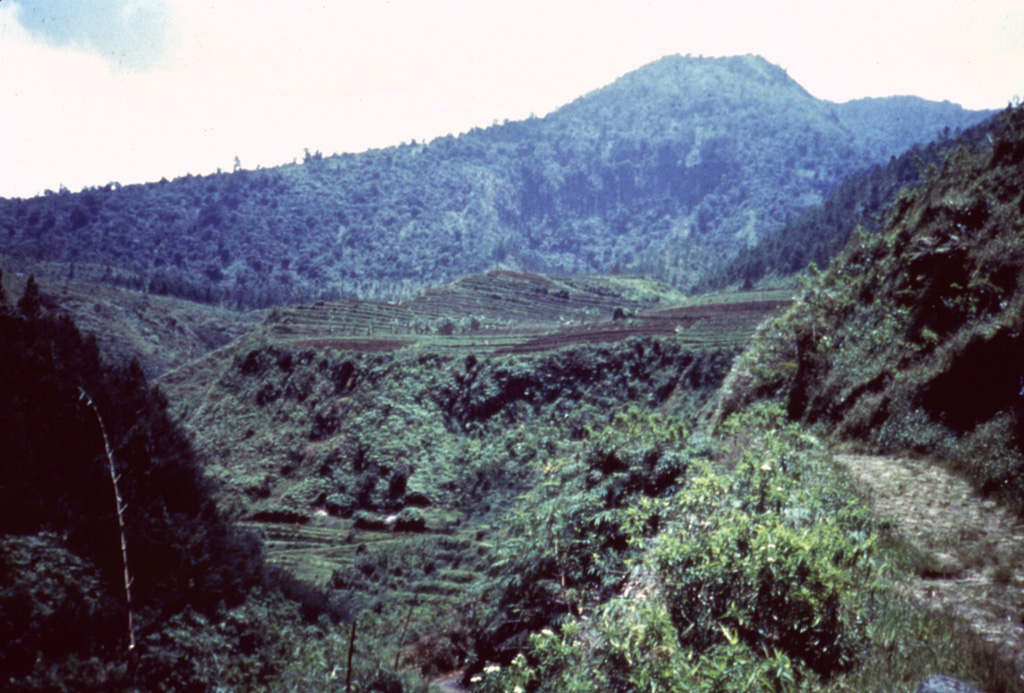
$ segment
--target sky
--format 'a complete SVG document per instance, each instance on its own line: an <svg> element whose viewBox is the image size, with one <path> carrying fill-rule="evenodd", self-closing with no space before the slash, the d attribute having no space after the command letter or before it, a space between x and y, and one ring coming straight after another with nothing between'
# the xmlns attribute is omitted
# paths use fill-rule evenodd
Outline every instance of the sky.
<svg viewBox="0 0 1024 693"><path fill-rule="evenodd" d="M261 0L0 0L0 197L27 197L64 186L73 191L114 182L125 184L232 169L237 158L243 168L267 167L302 159L304 149L331 154L426 140L504 121L541 116L648 63L670 54L717 56L755 53L782 67L813 96L833 101L903 94L956 102L970 108L1002 108L1024 96L1024 3L1019 0L861 0L857 2L700 0L354 0L269 2Z"/></svg>

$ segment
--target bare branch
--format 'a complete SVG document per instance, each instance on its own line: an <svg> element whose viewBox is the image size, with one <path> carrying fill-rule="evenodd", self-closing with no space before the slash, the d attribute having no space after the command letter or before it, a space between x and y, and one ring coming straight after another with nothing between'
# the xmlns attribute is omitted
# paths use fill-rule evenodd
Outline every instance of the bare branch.
<svg viewBox="0 0 1024 693"><path fill-rule="evenodd" d="M113 450L103 421L99 411L92 399L83 388L79 387L80 397L93 411L97 419L102 435L116 502L116 508L119 525L122 559L124 571L124 581L128 619L129 646L128 651L130 657L134 655L136 646L134 623L131 594L131 585L133 581L130 575L126 541L124 513L127 506L123 502L118 483L121 477L116 471L113 455Z"/></svg>

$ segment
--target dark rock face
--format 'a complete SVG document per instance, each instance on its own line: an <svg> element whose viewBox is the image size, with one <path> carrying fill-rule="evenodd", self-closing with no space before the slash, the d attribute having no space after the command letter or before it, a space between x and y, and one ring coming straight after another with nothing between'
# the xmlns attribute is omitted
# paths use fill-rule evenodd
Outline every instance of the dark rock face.
<svg viewBox="0 0 1024 693"><path fill-rule="evenodd" d="M933 676L921 684L916 691L916 693L980 693L978 690L962 682L955 679L943 676Z"/></svg>

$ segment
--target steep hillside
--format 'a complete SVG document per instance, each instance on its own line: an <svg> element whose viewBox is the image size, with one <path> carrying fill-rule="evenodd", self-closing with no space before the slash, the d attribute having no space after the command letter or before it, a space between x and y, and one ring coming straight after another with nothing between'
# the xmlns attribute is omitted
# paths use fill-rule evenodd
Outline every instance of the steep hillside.
<svg viewBox="0 0 1024 693"><path fill-rule="evenodd" d="M324 591L326 602L369 623L381 639L402 648L393 661L430 675L462 668L463 683L478 691L561 690L632 689L654 682L666 690L737 690L752 686L780 690L913 690L926 675L940 671L1003 690L1016 674L984 642L957 622L906 603L890 582L904 551L856 498L848 479L815 439L784 420L782 409L747 411L712 437L691 423L722 381L723 373L763 318L790 304L784 294L751 293L690 300L662 283L619 277L576 278L498 271L434 289L402 304L344 300L272 311L256 332L162 378L207 463L223 504L238 509L266 540L269 561Z"/></svg>
<svg viewBox="0 0 1024 693"><path fill-rule="evenodd" d="M462 611L467 597L489 570L498 530L520 493L536 484L547 461L572 454L624 409L675 418L701 408L721 382L733 358L761 320L789 302L785 294L746 294L693 302L663 283L624 277L561 277L497 271L430 290L407 302L340 301L273 310L255 332L165 375L160 381L206 462L207 477L216 483L221 506L235 509L265 538L270 563L323 590L329 603L364 620L380 613L379 634L389 642L415 643L401 656L427 673L445 672L464 662L472 643Z"/></svg>
<svg viewBox="0 0 1024 693"><path fill-rule="evenodd" d="M954 460L984 489L1001 494L1018 504L1024 500L1024 412L1021 386L1024 381L1024 181L1024 111L1016 107L1001 114L989 137L977 146L956 148L918 187L900 196L880 235L855 237L828 270L812 281L803 298L784 316L766 325L732 375L721 410L726 414L744 401L767 397L782 400L793 418L813 424L839 438L858 440L882 449L930 452Z"/></svg>
<svg viewBox="0 0 1024 693"><path fill-rule="evenodd" d="M814 99L778 68L755 56L715 59L671 56L651 64L540 119L515 122L432 141L338 157L308 154L303 164L123 187L115 183L74 194L64 191L29 200L0 200L0 247L14 259L10 270L43 273L42 261L58 262L61 277L73 266L76 276L197 300L245 306L283 304L322 297L400 298L423 288L499 266L558 273L624 270L652 275L687 290L718 262L781 227L787 217L818 201L848 175L945 129L969 126L985 115L939 104L879 101L844 107ZM893 118L893 108L914 116Z"/></svg>
<svg viewBox="0 0 1024 693"><path fill-rule="evenodd" d="M309 689L324 682L336 657L330 624L341 616L287 577L264 566L261 545L251 532L238 529L215 505L194 452L182 430L168 416L165 400L149 385L136 363L112 366L102 360L94 338L82 336L67 315L49 315L31 288L15 307L0 294L0 536L0 678L6 691L217 690L229 687L247 690ZM379 674L364 660L352 678L368 688Z"/></svg>
<svg viewBox="0 0 1024 693"><path fill-rule="evenodd" d="M690 300L664 284L620 277L550 277L501 271L432 290L407 303L331 302L272 311L259 329L162 378L206 463L206 481L215 481L221 509L213 508L189 446L137 368L107 370L66 318L30 319L44 307L33 282L16 308L0 307L3 409L4 533L0 538L0 627L13 645L0 653L0 669L14 690L145 688L309 690L352 676L353 690L423 691L414 669L427 676L464 666L463 682L479 691L661 688L667 690L912 690L928 673L950 673L995 690L1012 690L1014 671L957 624L908 603L891 587L902 550L853 495L848 480L813 436L784 421L781 408L754 408L710 435L690 424L762 317L788 304L783 296L758 293ZM102 541L116 530L97 421L73 393L78 382L97 394L129 502L129 544L148 557L138 576L141 642L137 664L121 653L118 543ZM263 535L270 564L289 571L262 570L254 545L234 542L249 531ZM224 523L225 506L248 516L244 533Z"/></svg>
<svg viewBox="0 0 1024 693"><path fill-rule="evenodd" d="M94 335L104 356L114 362L137 361L148 378L153 378L206 354L251 331L263 317L262 311L237 311L166 296L156 296L123 287L66 278L40 278L37 282L41 295L41 302L51 310L67 313L83 332ZM29 277L8 274L0 274L1 287L11 296L20 296ZM0 259L0 267L9 264Z"/></svg>

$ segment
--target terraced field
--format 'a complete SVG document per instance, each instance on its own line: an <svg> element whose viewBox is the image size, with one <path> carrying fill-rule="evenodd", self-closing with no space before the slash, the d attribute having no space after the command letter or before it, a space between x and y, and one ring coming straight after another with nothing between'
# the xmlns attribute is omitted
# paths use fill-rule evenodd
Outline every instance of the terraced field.
<svg viewBox="0 0 1024 693"><path fill-rule="evenodd" d="M551 277L511 271L495 271L429 290L413 300L399 303L347 300L303 305L272 311L259 328L226 346L163 376L159 382L179 411L230 365L233 358L245 350L269 344L286 348L367 352L388 352L418 347L456 357L474 354L531 353L581 344L612 342L643 335L676 335L682 344L698 349L743 346L763 319L791 303L792 291L776 290L689 298L665 284L646 279L623 277Z"/></svg>
<svg viewBox="0 0 1024 693"><path fill-rule="evenodd" d="M688 298L661 282L625 277L551 277L499 270L440 287L407 302L336 301L272 310L256 330L163 377L160 383L207 463L207 473L220 489L221 499L264 537L268 561L301 581L324 589L333 605L347 614L376 613L389 637L398 638L411 614L407 643L428 637L464 602L467 589L487 571L491 536L509 502L529 484L535 460L571 453L588 428L606 426L612 413L628 405L670 413L703 405L760 322L789 303L792 295L783 291ZM413 509L423 514L426 525L422 533L393 531L386 518Z"/></svg>
<svg viewBox="0 0 1024 693"><path fill-rule="evenodd" d="M363 301L321 302L311 306L299 306L273 314L263 327L270 342L303 348L367 351L389 351L426 345L447 352L486 353L529 353L580 344L618 341L633 336L677 334L686 345L711 348L743 344L763 318L789 303L791 296L785 290L689 299L666 285L646 280L615 277L550 277L505 271L496 271L432 290L411 301L397 304Z"/></svg>
<svg viewBox="0 0 1024 693"><path fill-rule="evenodd" d="M330 591L335 601L351 612L386 609L390 614L404 606L441 612L454 608L465 595L468 585L478 580L485 571L491 544L484 541L490 528L476 524L464 528L442 524L421 534L356 529L350 520L326 517L307 525L267 522L248 522L244 525L258 532L263 537L269 564L286 570L300 580Z"/></svg>

